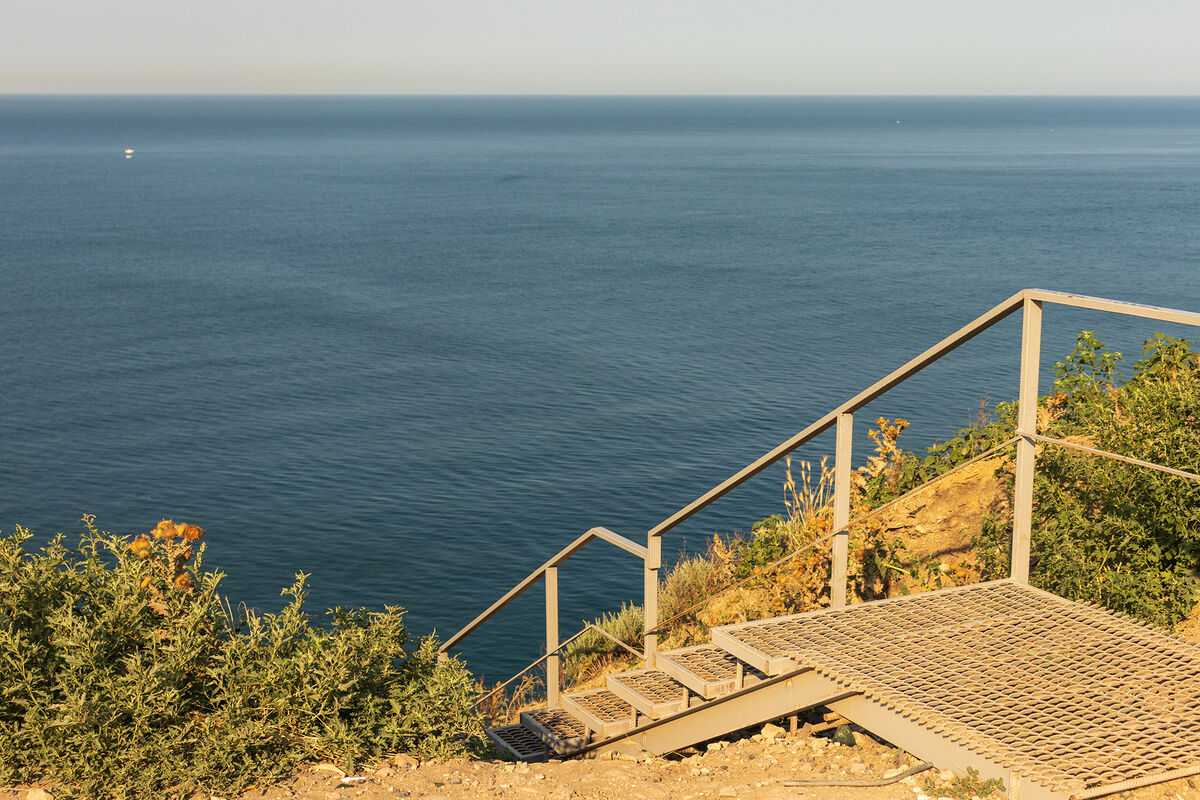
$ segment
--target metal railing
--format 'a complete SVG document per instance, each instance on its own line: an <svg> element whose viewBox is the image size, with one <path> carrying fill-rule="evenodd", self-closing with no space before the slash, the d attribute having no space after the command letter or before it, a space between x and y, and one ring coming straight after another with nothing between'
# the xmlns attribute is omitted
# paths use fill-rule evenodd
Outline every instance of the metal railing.
<svg viewBox="0 0 1200 800"><path fill-rule="evenodd" d="M595 538L606 541L647 561L648 549L603 527L595 527L580 536L536 569L463 628L448 639L439 649L440 656L444 656L455 645L540 580L545 581L545 614L547 655L522 671L518 676L544 659L546 664L547 676L547 699L552 707L557 707L560 684L560 652L565 643L560 644L558 625L559 620L557 567Z"/></svg>
<svg viewBox="0 0 1200 800"><path fill-rule="evenodd" d="M835 607L846 605L850 514L853 414L871 402L1017 311L1022 311L1015 475L1010 577L1022 583L1028 583L1036 442L1041 442L1090 452L1200 481L1200 475L1039 435L1036 429L1042 310L1046 303L1200 327L1199 313L1036 289L1026 289L1005 300L834 409L650 529L645 548L604 528L592 528L542 565L444 643L439 650L443 655L540 579L546 580L546 655L533 664L546 663L548 700L552 708L558 706L560 654L566 643L559 643L557 567L594 538L603 539L643 559L644 659L647 667L654 666L659 634L663 627L658 620L658 594L663 535L830 428L836 428L830 604Z"/></svg>

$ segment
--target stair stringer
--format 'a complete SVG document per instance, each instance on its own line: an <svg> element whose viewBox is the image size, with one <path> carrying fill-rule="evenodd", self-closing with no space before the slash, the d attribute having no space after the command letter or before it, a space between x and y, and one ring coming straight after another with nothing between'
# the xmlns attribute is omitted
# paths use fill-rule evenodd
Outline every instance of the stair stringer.
<svg viewBox="0 0 1200 800"><path fill-rule="evenodd" d="M831 709L865 730L899 746L919 759L932 762L937 769L948 769L960 776L967 775L969 769L977 770L981 781L997 778L1003 781L1004 791L1009 797L1024 800L1064 800L1065 796L1048 788L978 752L956 743L912 719L902 715L866 695L858 694L826 703Z"/></svg>
<svg viewBox="0 0 1200 800"><path fill-rule="evenodd" d="M1055 792L974 750L952 742L934 731L870 698L811 669L802 667L742 690L589 745L575 753L576 757L593 758L604 754L619 752L631 755L661 755L817 706L827 706L864 729L888 741L899 744L916 757L933 762L940 769L948 769L965 776L969 767L978 770L981 779L1000 778L1010 796L1030 800L1064 800L1065 795Z"/></svg>
<svg viewBox="0 0 1200 800"><path fill-rule="evenodd" d="M593 757L612 752L659 755L732 733L738 730L770 721L811 707L830 704L858 693L834 682L810 669L805 668L781 675L742 690L643 725L600 742L595 742L577 752L576 756Z"/></svg>

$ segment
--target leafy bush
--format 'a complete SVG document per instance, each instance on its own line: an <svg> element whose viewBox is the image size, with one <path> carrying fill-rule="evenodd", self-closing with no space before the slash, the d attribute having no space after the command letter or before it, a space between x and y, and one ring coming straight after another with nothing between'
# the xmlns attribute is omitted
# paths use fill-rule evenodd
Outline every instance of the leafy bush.
<svg viewBox="0 0 1200 800"><path fill-rule="evenodd" d="M1035 584L1071 599L1088 599L1159 625L1171 625L1190 613L1199 595L1196 577L1200 572L1200 483L1146 468L1055 446L1044 446L1038 456L1032 578ZM1054 394L1043 401L1047 435L1191 472L1200 472L1200 359L1188 341L1157 335L1145 343L1143 354L1127 380L1120 382L1120 354L1109 352L1091 331L1082 333L1072 354L1058 366Z"/></svg>
<svg viewBox="0 0 1200 800"><path fill-rule="evenodd" d="M1189 614L1200 596L1200 484L1188 479L1054 445L1039 446L1035 479L1031 582L1070 599L1092 601L1156 624L1170 626ZM1200 359L1188 341L1157 335L1145 343L1143 355L1127 378L1120 372L1121 354L1108 351L1090 330L1082 332L1071 355L1057 365L1053 393L1039 401L1039 430L1045 435L1192 472L1200 471ZM923 456L898 451L864 483L864 497L883 503L966 461L1012 435L1016 405L1000 403L994 422L985 420L928 449ZM1007 576L1012 517L988 517L976 537L976 556L985 578ZM1011 488L1011 464L1004 475Z"/></svg>
<svg viewBox="0 0 1200 800"><path fill-rule="evenodd" d="M201 571L203 530L163 521L151 536L119 537L98 531L90 517L78 550L66 548L61 535L35 554L23 549L31 534L23 529L0 539L0 674L5 676L0 693L0 782L50 780L91 797L153 797L238 792L248 784L279 779L307 760L338 759L349 765L394 750L428 756L461 755L482 733L472 709L478 689L459 661L438 662L435 641L427 638L409 649L402 608L388 607L382 612L331 610L324 626L314 625L304 611L305 575L282 593L292 598L281 613L233 612L217 595L221 574Z"/></svg>

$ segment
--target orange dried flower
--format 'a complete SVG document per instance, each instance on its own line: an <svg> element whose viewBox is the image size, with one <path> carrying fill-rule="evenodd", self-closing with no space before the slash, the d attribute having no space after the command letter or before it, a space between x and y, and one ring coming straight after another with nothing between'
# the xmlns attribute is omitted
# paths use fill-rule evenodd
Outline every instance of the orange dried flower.
<svg viewBox="0 0 1200 800"><path fill-rule="evenodd" d="M189 574L183 573L176 577L174 581L174 587L182 591L190 591L192 587L191 579Z"/></svg>
<svg viewBox="0 0 1200 800"><path fill-rule="evenodd" d="M140 585L142 589L150 588L151 583L151 577L147 576L142 579Z"/></svg>
<svg viewBox="0 0 1200 800"><path fill-rule="evenodd" d="M184 563L191 559L194 554L193 549L189 546L185 546L183 549L178 551L177 557Z"/></svg>
<svg viewBox="0 0 1200 800"><path fill-rule="evenodd" d="M130 550L141 559L145 559L149 556L152 549L152 540L148 535L142 534L134 539L130 545Z"/></svg>
<svg viewBox="0 0 1200 800"><path fill-rule="evenodd" d="M153 532L154 538L162 540L170 540L176 536L176 527L173 521L164 519L156 527Z"/></svg>
<svg viewBox="0 0 1200 800"><path fill-rule="evenodd" d="M189 542L195 542L203 539L205 535L205 531L197 525L190 524L185 526L182 535L185 540Z"/></svg>

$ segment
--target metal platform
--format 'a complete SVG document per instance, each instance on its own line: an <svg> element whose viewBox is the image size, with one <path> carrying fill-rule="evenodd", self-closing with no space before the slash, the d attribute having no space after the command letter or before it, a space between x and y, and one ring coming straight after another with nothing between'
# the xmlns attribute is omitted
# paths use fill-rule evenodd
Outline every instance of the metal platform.
<svg viewBox="0 0 1200 800"><path fill-rule="evenodd" d="M867 729L939 763L983 762L992 774L1008 778L1022 797L1088 797L1158 779L1200 772L1200 648L1162 631L1093 605L1075 603L1011 580L994 582L712 629L712 641L747 663L772 675L801 669L861 695L830 706Z"/></svg>

